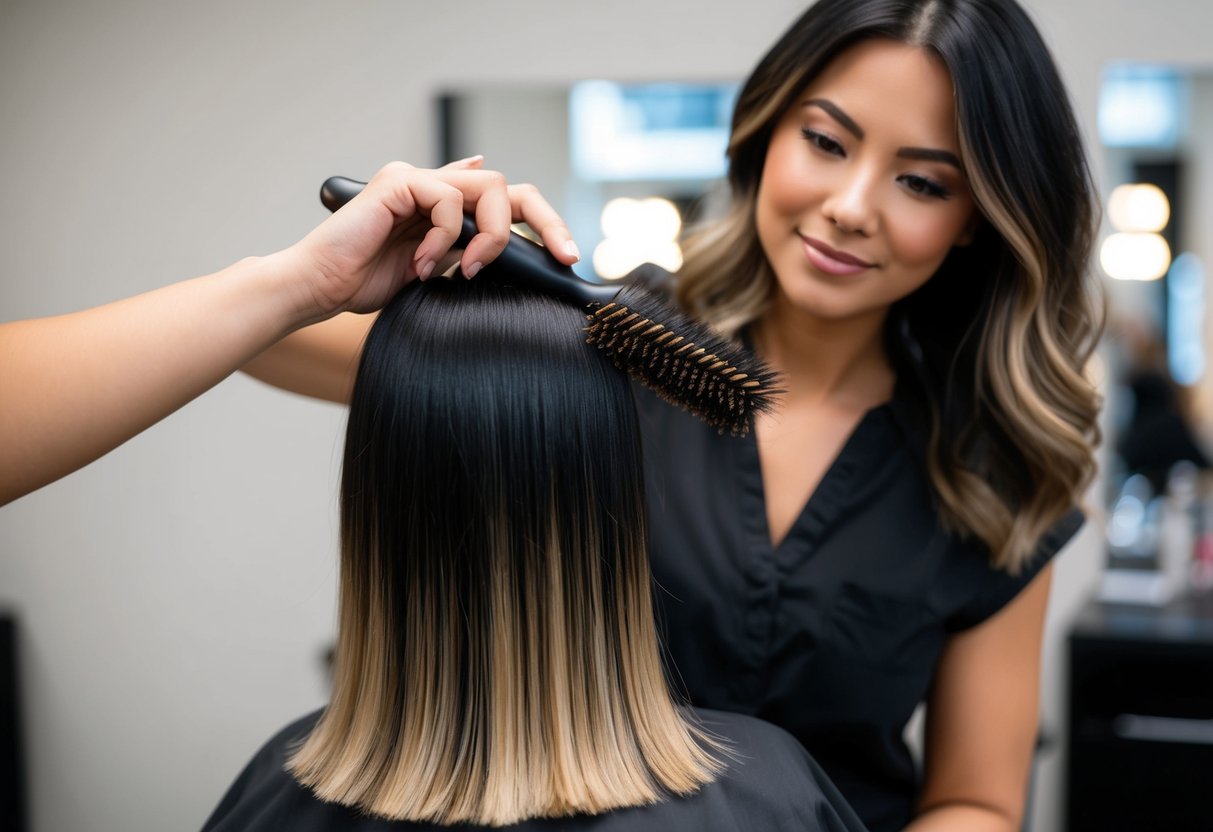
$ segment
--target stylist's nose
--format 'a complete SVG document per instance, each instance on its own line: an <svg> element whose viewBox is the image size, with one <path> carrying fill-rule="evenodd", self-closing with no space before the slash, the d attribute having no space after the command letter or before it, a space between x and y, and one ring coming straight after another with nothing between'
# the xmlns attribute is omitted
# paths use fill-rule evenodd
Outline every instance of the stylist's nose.
<svg viewBox="0 0 1213 832"><path fill-rule="evenodd" d="M842 174L836 182L832 192L822 204L822 211L827 220L844 233L856 233L869 237L876 232L877 213L875 203L875 176L861 168L857 167Z"/></svg>

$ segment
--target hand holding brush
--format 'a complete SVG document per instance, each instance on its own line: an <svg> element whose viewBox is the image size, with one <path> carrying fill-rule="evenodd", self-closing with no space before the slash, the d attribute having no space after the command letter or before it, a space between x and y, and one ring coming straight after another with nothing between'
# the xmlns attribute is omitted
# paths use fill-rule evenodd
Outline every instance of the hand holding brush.
<svg viewBox="0 0 1213 832"><path fill-rule="evenodd" d="M618 367L671 403L687 409L724 433L746 434L756 414L772 408L777 392L775 374L746 349L693 320L645 287L625 280L614 284L596 284L585 281L550 255L545 248L513 232L508 243L495 260L483 268L481 279L491 279L545 293L582 308L587 314L587 341L607 354ZM321 188L321 203L335 212L360 192L365 183L343 177L330 177ZM465 247L478 232L474 220L465 216L456 246Z"/></svg>

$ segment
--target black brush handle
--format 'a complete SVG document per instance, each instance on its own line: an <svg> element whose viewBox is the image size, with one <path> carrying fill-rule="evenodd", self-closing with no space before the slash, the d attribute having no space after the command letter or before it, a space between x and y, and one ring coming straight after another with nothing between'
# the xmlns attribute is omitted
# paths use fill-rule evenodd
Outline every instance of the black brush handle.
<svg viewBox="0 0 1213 832"><path fill-rule="evenodd" d="M581 307L599 306L613 301L621 289L620 285L593 284L582 279L569 267L556 260L546 248L512 231L509 240L501 255L485 267L481 275L545 293ZM362 190L366 183L344 177L335 176L326 180L321 187L320 198L325 207L334 212L347 203ZM466 215L455 246L465 247L478 232L474 220Z"/></svg>

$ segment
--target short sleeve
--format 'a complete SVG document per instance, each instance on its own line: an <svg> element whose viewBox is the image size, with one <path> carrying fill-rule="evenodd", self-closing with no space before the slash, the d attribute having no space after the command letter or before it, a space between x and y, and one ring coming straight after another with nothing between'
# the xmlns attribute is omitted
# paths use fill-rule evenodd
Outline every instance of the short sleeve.
<svg viewBox="0 0 1213 832"><path fill-rule="evenodd" d="M1035 550L1021 571L1014 575L1004 571L987 566L972 599L949 620L951 630L963 630L978 625L998 612L1014 599L1053 559L1077 533L1085 523L1085 516L1079 508L1073 508L1048 530L1041 538Z"/></svg>

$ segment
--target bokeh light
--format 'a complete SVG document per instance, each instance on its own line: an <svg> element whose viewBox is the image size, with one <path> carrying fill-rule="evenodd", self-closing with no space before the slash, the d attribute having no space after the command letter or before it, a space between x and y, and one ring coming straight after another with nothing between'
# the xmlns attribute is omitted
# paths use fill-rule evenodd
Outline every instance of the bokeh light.
<svg viewBox="0 0 1213 832"><path fill-rule="evenodd" d="M1157 232L1166 227L1170 217L1170 205L1165 193L1153 184L1125 184L1114 189L1108 201L1108 214L1109 220L1115 229L1122 232Z"/></svg>
<svg viewBox="0 0 1213 832"><path fill-rule="evenodd" d="M1143 281L1160 279L1166 273L1171 263L1171 252L1165 240L1158 233L1124 232L1110 235L1103 242L1100 252L1100 263L1105 273L1113 279Z"/></svg>

